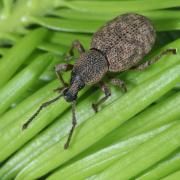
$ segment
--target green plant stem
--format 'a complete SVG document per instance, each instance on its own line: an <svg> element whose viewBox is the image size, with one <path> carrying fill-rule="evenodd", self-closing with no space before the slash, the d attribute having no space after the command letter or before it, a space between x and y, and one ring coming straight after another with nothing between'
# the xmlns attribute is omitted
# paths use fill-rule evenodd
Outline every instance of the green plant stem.
<svg viewBox="0 0 180 180"><path fill-rule="evenodd" d="M91 33L95 32L98 28L104 24L104 21L100 21L96 20L97 21L91 20L79 20L77 21L73 20L63 19L47 17L32 17L32 21L35 23L53 30L59 31L72 32L87 33Z"/></svg>
<svg viewBox="0 0 180 180"><path fill-rule="evenodd" d="M3 4L4 6L3 11L1 15L1 19L3 17L4 18L8 17L10 15L13 5L13 0L3 0Z"/></svg>
<svg viewBox="0 0 180 180"><path fill-rule="evenodd" d="M2 42L1 42L2 44L5 40L5 42L8 41L10 43L15 42L19 40L20 40L21 36L18 34L7 32L2 32L4 33L0 33L0 38Z"/></svg>
<svg viewBox="0 0 180 180"><path fill-rule="evenodd" d="M64 1L64 5L70 8L81 11L90 12L107 12L105 13L112 12L110 13L115 12L121 13L124 12L143 11L160 9L174 7L176 7L180 5L180 2L177 0L167 1L169 0L157 0L159 1L153 0L148 0L148 4L146 1L138 0L135 1L133 0L124 1L126 0L118 1L104 1L102 4L102 1L89 1L91 0L85 1L80 0L78 1ZM142 5L143 2L143 7Z"/></svg>
<svg viewBox="0 0 180 180"><path fill-rule="evenodd" d="M67 7L71 9L85 12L98 13L103 13L107 14L111 13L116 13L133 12L142 11L157 10L167 8L176 7L180 5L179 1L177 0L170 1L166 0L159 0L158 2L155 0L149 0L147 4L146 1L139 0L133 1L135 0L121 1L106 1L102 3L101 1L76 1L56 0L52 0L51 2L47 0L43 0L39 1L35 0L28 0L26 1L22 0L16 1L16 2L11 9L11 12L8 4L10 4L11 0L8 0L8 3L6 2L7 7L4 14L1 14L1 18L0 23L1 28L0 31L3 32L22 32L26 31L24 27L29 25L33 23L32 18L34 16L39 16L41 17L47 14L49 14L57 8L60 7ZM90 25L89 28L91 28ZM142 5L143 2L143 7Z"/></svg>
<svg viewBox="0 0 180 180"><path fill-rule="evenodd" d="M160 103L157 104L151 107L146 110L141 114L138 116L137 116L131 120L130 120L123 125L121 126L108 137L113 141L111 138L113 138L112 137L116 139L117 137L114 137L117 135L119 140L119 138L126 138L131 137L138 134L145 132L169 122L170 121L178 119L180 116L180 93L176 92L178 93L176 93Z"/></svg>
<svg viewBox="0 0 180 180"><path fill-rule="evenodd" d="M179 122L178 122L171 127L143 144L140 146L135 150L129 153L112 165L104 170L104 171L95 177L96 178L104 179L104 180L113 178L114 180L123 179L128 179L132 178L139 173L152 165L156 163L168 155L172 152L177 148L179 147L180 137L180 120Z"/></svg>
<svg viewBox="0 0 180 180"><path fill-rule="evenodd" d="M74 40L79 40L83 45L86 49L88 49L90 44L91 39L91 35L87 34L82 34L78 33L78 34L73 33L59 32L53 32L55 33L51 33L51 35L48 40L53 43L62 44L66 46L70 47L70 46Z"/></svg>
<svg viewBox="0 0 180 180"><path fill-rule="evenodd" d="M42 104L45 99L49 97L52 93L52 90L58 87L59 85L59 81L57 80L55 80L49 84L41 89L30 96L28 97L14 108L9 110L2 116L1 115L0 122L0 129L2 129L7 126L14 121L21 117L28 111L36 105L38 104L38 106Z"/></svg>
<svg viewBox="0 0 180 180"><path fill-rule="evenodd" d="M79 34L75 34L63 32L53 32L51 31L45 41L41 42L37 47L38 47L38 49L54 53L55 54L63 56L66 51L67 53L68 48L72 43L73 41L77 39L81 41L85 47L89 47L90 41L90 36ZM21 37L16 35L17 34L7 33L3 33L0 35L0 39L4 40L5 39L9 41L10 41L11 44L14 44L19 41ZM6 54L4 53L8 51L4 51L4 49L2 49L2 54ZM1 49L0 52L1 54Z"/></svg>
<svg viewBox="0 0 180 180"><path fill-rule="evenodd" d="M180 64L176 64L176 65L154 76L130 91L110 105L106 107L98 113L93 118L89 118L86 122L77 127L74 136L71 143L71 146L66 152L62 147L67 138L68 134L63 138L57 144L53 146L40 156L35 159L30 163L18 174L17 178L22 180L28 177L33 179L40 177L45 174L51 171L81 152L89 147L124 122L145 108L161 96L170 90L180 79ZM111 121L104 121L107 120L111 119ZM96 133L93 132L96 128ZM48 161L48 164L43 163ZM42 168L36 168L40 166Z"/></svg>
<svg viewBox="0 0 180 180"><path fill-rule="evenodd" d="M1 129L7 126L11 123L17 119L21 117L32 108L37 105L40 106L44 101L48 99L54 94L53 90L61 86L59 80L55 80L51 82L44 87L41 88L33 94L25 99L14 108L11 109L1 116L0 121L0 129ZM65 81L67 81L68 78L69 80L69 76L64 76ZM47 76L46 75L46 73L42 73L41 76ZM43 55L42 57L43 61L45 61L45 57ZM47 66L52 70L52 63L50 63L51 67ZM45 78L47 77L43 77Z"/></svg>
<svg viewBox="0 0 180 180"><path fill-rule="evenodd" d="M135 137L133 137L124 141L120 141L97 152L86 156L86 157L77 161L76 162L59 169L54 173L47 178L48 180L63 179L75 180L76 179L84 179L100 172L116 161L121 158L126 154L132 151L142 144L166 129L171 126L173 125L171 124L165 126L158 129L154 129L154 130L147 133L145 133Z"/></svg>
<svg viewBox="0 0 180 180"><path fill-rule="evenodd" d="M148 169L145 173L141 175L136 178L138 180L144 180L157 179L155 178L160 179L168 175L169 174L174 172L179 169L180 159L180 150L177 151L162 161L161 161L150 169Z"/></svg>
<svg viewBox="0 0 180 180"><path fill-rule="evenodd" d="M91 13L92 12L87 12L74 10L70 9L58 9L49 13L52 15L55 15L61 17L68 18L66 19L81 20L102 20L106 21L112 19L117 16L121 14L120 12L116 12L102 13L102 12L100 13L99 11ZM179 19L180 13L179 11L169 10L163 10L145 11L139 11L135 10L134 13L138 13L143 15L149 18L154 20L161 19Z"/></svg>
<svg viewBox="0 0 180 180"><path fill-rule="evenodd" d="M95 32L102 26L106 23L106 21L98 20L85 20L81 19L81 20L65 19L46 17L32 17L32 21L35 23L50 29L58 31L72 32L89 33L93 33ZM171 21L163 20L159 19L161 20L153 20L153 23L155 27L156 31L160 31L173 30L180 29L180 24L178 19L172 19ZM91 26L88 25L91 24Z"/></svg>
<svg viewBox="0 0 180 180"><path fill-rule="evenodd" d="M116 169L113 169L115 160L122 161L125 163L120 164L120 168L126 167L122 172L122 176L128 176L128 171L132 178L147 172L163 174L161 171L167 171L164 176L177 170L179 163L178 159L172 160L167 166L167 161L165 163L162 159L179 146L180 138L179 130L180 126L179 122L175 122L177 126L172 122L166 126L154 130L149 133L143 134L133 137L135 135L146 132L165 123L176 120L179 115L179 93L176 93L166 100L167 96L162 96L176 85L180 81L179 74L180 67L179 61L180 59L179 50L176 56L170 54L162 58L164 62L160 61L153 65L142 73L131 72L127 73L123 73L117 77L122 77L127 84L128 92L126 95L120 94L116 88L112 88L112 97L100 107L100 112L95 115L90 106L92 102L96 101L99 96L99 92L91 88L87 93L85 89L80 94L86 93L78 99L77 112L77 116L78 124L69 148L65 153L63 146L67 138L71 124L72 115L69 106L63 99L51 106L41 112L39 117L37 117L26 131L21 131L22 124L35 112L41 103L54 97L51 92L54 87L59 84L58 81L54 81L30 97L26 90L28 87L32 87L31 94L41 86L33 78L32 82L24 76L24 87L18 89L14 86L8 86L12 81L18 80L16 74L24 73L23 67L31 67L30 55L38 46L38 54L42 50L58 55L62 58L70 45L72 40L77 39L82 40L86 49L90 46L91 34L107 21L120 13L129 12L137 12L150 18L153 22L157 31L180 30L179 13L176 9L168 10L172 7L178 7L180 4L179 0L172 0L171 2L167 0L127 0L115 0L111 1L89 0L84 1L80 0L43 0L39 1L35 0L1 0L0 5L0 36L7 32L28 34L25 38L29 36L32 32L26 29L33 29L40 25L59 32L53 33L43 29L41 33L17 48L14 48L22 41L21 36L15 35L15 40L8 41L12 37L10 33L8 38L3 37L0 45L14 45L11 49L0 49L0 73L0 98L3 87L7 87L7 98L2 99L6 104L2 108L2 115L0 119L0 179L14 179L18 173L17 179L36 179L62 165L64 169L60 169L60 174L54 179L63 179L70 176L72 180L88 177L96 174L107 168L104 172L109 171L112 175L112 180L115 174L113 171L120 172ZM109 145L115 134L117 140L123 141L110 146L81 160L77 159L82 157L80 153L95 144L97 147L102 148L101 144L97 143L101 140L103 145L105 144ZM35 78L43 79L44 83L54 78L54 76L49 70L54 64L56 60L45 66L42 75ZM179 179L180 175L178 171L166 178L168 179ZM179 49L179 42L178 41L167 47L173 47ZM162 149L158 149L158 139L160 131L163 139L159 138ZM135 117L134 123L140 123L138 116L142 118L141 125L130 123ZM8 109L13 104L20 104L14 109ZM79 160L70 167L68 163ZM31 46L31 40L34 41L40 41ZM152 122L147 122L147 117L143 113L147 115ZM118 129L123 131L117 137ZM127 120L127 125L119 126ZM39 71L41 67L37 66L35 71ZM159 103L153 107L151 104L155 102ZM14 90L12 94L8 93L10 89ZM105 142L106 134L109 139ZM153 144L152 136L156 139ZM159 112L155 111L155 108L159 108ZM156 117L157 122L151 120ZM108 168L108 166L112 167L112 172ZM0 115L1 113L1 102L0 104ZM124 156L128 158L123 161ZM103 162L105 156L107 161ZM143 112L137 115L142 109ZM140 148L143 152L140 155ZM100 176L93 176L92 179ZM136 160L136 156L141 157ZM164 132L169 131L168 135ZM168 130L174 127L174 130ZM144 141L147 146L143 145ZM163 105L166 109L162 109ZM157 118L158 114L161 118ZM74 34L68 32L75 32ZM2 94L6 92L5 89Z"/></svg>
<svg viewBox="0 0 180 180"><path fill-rule="evenodd" d="M38 47L39 49L53 53L58 55L62 55L60 56L64 55L65 51L66 53L68 49L68 47L61 44L50 43L45 42L41 43Z"/></svg>
<svg viewBox="0 0 180 180"><path fill-rule="evenodd" d="M13 46L5 56L4 55L0 62L0 87L1 87L7 83L7 82L13 75L26 59L36 48L36 47L42 40L47 34L48 31L47 30L43 28L40 28L33 31L29 34L23 38Z"/></svg>
<svg viewBox="0 0 180 180"><path fill-rule="evenodd" d="M63 56L55 55L53 60L40 76L40 80L42 80L42 81L47 83L48 82L53 81L51 80L57 79L56 72L55 74L54 68L56 65L64 62L64 58ZM66 72L68 73L65 73L64 72L63 77L66 82L69 82L70 76L70 72Z"/></svg>
<svg viewBox="0 0 180 180"><path fill-rule="evenodd" d="M38 57L34 60L35 61L21 71L4 86L0 89L0 103L1 101L0 108L0 114L4 113L10 106L13 102L17 100L22 94L23 93L29 89L32 85L33 84L37 81L37 77L42 73L45 67L49 64L52 57L51 58L50 54L46 54Z"/></svg>
<svg viewBox="0 0 180 180"><path fill-rule="evenodd" d="M161 179L163 180L178 180L180 176L180 170L177 171L171 174L164 178Z"/></svg>
<svg viewBox="0 0 180 180"><path fill-rule="evenodd" d="M7 53L8 53L8 49L6 48L2 48L1 46L0 51L0 55L3 56Z"/></svg>
<svg viewBox="0 0 180 180"><path fill-rule="evenodd" d="M41 16L45 14L49 11L61 5L61 0L51 0L53 1L43 0L39 1L35 0L25 0L27 1L21 0L17 0L19 1L16 1L11 10L11 12L8 16L4 16L4 14L2 14L0 15L4 17L0 20L0 28L1 26L0 32L20 32L25 31L24 26L27 26L31 24L30 18L30 15L39 15Z"/></svg>
<svg viewBox="0 0 180 180"><path fill-rule="evenodd" d="M52 126L48 128L45 132L41 134L31 142L25 147L2 167L0 171L0 175L1 179L6 173L7 177L13 178L20 170L26 166L32 161L38 157L44 152L51 148L54 144L58 143L69 131L71 119L71 112L67 111L66 115L60 117L59 120L52 124ZM141 72L136 71L132 71L124 73L123 75L125 82L131 81L134 84L139 84L146 81L153 76L156 76L164 70L179 62L179 57L177 54L176 56L172 55L167 55L155 64L146 70ZM90 93L86 98L86 100L81 102L82 103L77 104L77 112L78 126L87 119L95 115L90 106L91 103L96 100L99 96L99 92L95 92L90 97ZM110 99L104 104L102 108L108 105L118 98L122 96L118 88L115 88L111 88L112 95ZM165 49L169 47L174 47L178 48L180 41L176 41L171 43L163 48ZM128 91L133 88L128 85ZM158 50L157 54L160 53ZM59 108L58 111L59 113Z"/></svg>
<svg viewBox="0 0 180 180"><path fill-rule="evenodd" d="M1 163L3 161L19 148L40 131L54 120L68 108L71 104L66 102L63 97L62 98L55 102L50 106L42 111L34 120L33 123L31 123L29 127L23 131L22 130L22 125L36 112L39 107L39 104L37 104L21 117L14 122L10 124L6 127L2 129L1 128L0 137L1 141L0 142L0 149L1 147L0 155L0 159ZM53 96L49 97L47 98L49 99L45 99L45 102L58 96L56 95L58 94L53 94ZM86 89L80 93L80 95L84 93Z"/></svg>
<svg viewBox="0 0 180 180"><path fill-rule="evenodd" d="M73 40L77 40L78 39L84 46L88 48L90 44L91 36L92 35L86 34L75 33L63 32L50 31L48 34L48 36L45 41L42 42L38 45L39 49L43 49L44 45L44 43L47 47L47 43L58 44L62 45L67 46L69 47L72 43ZM18 41L21 37L16 34L8 33L1 33L0 35L0 39L3 40L7 40L11 42L12 44ZM66 51L62 51L63 54Z"/></svg>
<svg viewBox="0 0 180 180"><path fill-rule="evenodd" d="M179 19L173 20L168 20L169 21L167 24L167 20L166 20L162 19L164 20L157 20L153 21L155 26L155 30L156 29L159 31L166 31L179 30L180 28L180 23Z"/></svg>
<svg viewBox="0 0 180 180"><path fill-rule="evenodd" d="M107 145L112 144L117 141L126 139L137 135L154 129L172 121L176 120L180 118L180 95L179 91L168 98L164 100L162 100L162 102L152 106L144 110L143 112L129 120L125 123L109 134L107 135L101 140L92 146L85 154L87 154L90 152L95 151L102 148L102 147L106 147Z"/></svg>

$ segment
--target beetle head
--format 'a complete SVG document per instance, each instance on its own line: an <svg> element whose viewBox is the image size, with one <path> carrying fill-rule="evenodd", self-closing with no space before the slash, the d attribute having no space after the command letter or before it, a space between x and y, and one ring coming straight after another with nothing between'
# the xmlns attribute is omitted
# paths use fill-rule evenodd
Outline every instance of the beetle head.
<svg viewBox="0 0 180 180"><path fill-rule="evenodd" d="M70 83L70 87L66 88L63 93L64 97L67 102L71 102L76 100L77 99L77 95L80 90L85 86L85 84L79 75L77 75L73 73L72 74L72 75Z"/></svg>

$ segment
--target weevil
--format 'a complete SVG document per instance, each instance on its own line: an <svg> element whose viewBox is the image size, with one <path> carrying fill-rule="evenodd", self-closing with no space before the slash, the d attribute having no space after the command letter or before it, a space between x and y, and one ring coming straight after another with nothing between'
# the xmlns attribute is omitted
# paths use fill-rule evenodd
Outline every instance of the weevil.
<svg viewBox="0 0 180 180"><path fill-rule="evenodd" d="M55 72L58 78L62 82L63 87L59 89L60 95L56 98L42 104L40 107L30 119L23 124L22 129L26 129L31 122L39 113L44 107L46 107L56 101L63 96L66 101L72 103L72 124L67 141L64 146L66 150L69 146L72 135L76 125L75 107L79 91L83 88L88 85L92 85L99 84L100 88L104 92L105 96L101 98L98 102L92 104L94 111L97 112L99 107L102 103L106 101L111 94L109 87L102 80L104 76L108 75L108 72L114 73L125 71L131 69L135 69L142 70L146 68L150 65L157 61L161 56L171 52L174 54L176 53L176 49L167 49L161 53L161 54L154 58L139 65L140 60L151 50L155 42L156 38L156 33L151 21L147 18L141 15L133 13L128 13L116 17L108 22L96 32L94 34L91 42L90 49L86 51L81 43L77 40L73 42L69 52L67 56L73 56L74 50L76 48L80 55L79 59L75 63L74 65L68 64L58 64L55 68ZM127 90L126 86L123 80L110 77L109 79L112 84L119 87L126 92ZM62 77L61 72L65 72L71 70L71 78L68 86L65 82Z"/></svg>

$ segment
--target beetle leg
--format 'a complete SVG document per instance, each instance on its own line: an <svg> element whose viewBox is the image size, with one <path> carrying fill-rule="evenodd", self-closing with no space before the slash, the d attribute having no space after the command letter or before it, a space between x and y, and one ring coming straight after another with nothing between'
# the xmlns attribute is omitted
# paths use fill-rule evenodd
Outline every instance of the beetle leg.
<svg viewBox="0 0 180 180"><path fill-rule="evenodd" d="M153 64L163 57L165 55L170 53L175 54L177 53L177 50L172 48L173 49L167 49L163 51L158 55L156 56L152 59L143 63L132 68L134 70L141 70L145 69L151 65L152 64Z"/></svg>
<svg viewBox="0 0 180 180"><path fill-rule="evenodd" d="M73 66L74 65L68 64L57 64L55 67L55 71L56 75L62 84L64 86L62 88L58 88L54 90L56 91L60 91L65 87L67 87L67 85L64 80L61 74L61 72L66 72L70 70L72 70Z"/></svg>
<svg viewBox="0 0 180 180"><path fill-rule="evenodd" d="M101 82L99 84L102 91L104 92L105 96L100 99L97 103L93 103L92 106L93 110L96 112L98 112L98 106L99 106L106 101L111 94L110 90L107 85Z"/></svg>
<svg viewBox="0 0 180 180"><path fill-rule="evenodd" d="M80 55L81 54L84 52L85 52L85 50L82 44L77 40L76 40L74 41L73 42L70 49L65 58L66 58L67 61L71 59L74 54L74 49L77 49Z"/></svg>
<svg viewBox="0 0 180 180"><path fill-rule="evenodd" d="M112 85L117 86L121 89L122 89L123 92L127 92L127 88L125 82L123 80L115 78L110 78L110 81Z"/></svg>

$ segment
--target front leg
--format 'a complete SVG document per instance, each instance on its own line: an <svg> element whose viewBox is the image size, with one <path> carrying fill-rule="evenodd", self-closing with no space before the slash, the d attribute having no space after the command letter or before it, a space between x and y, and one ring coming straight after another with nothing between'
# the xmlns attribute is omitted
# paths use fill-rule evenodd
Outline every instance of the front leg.
<svg viewBox="0 0 180 180"><path fill-rule="evenodd" d="M68 86L67 85L64 80L61 74L61 72L66 72L73 69L73 65L69 64L57 64L55 67L55 72L58 79L59 79L63 86L62 88L58 88L54 90L56 91L60 91L64 88Z"/></svg>
<svg viewBox="0 0 180 180"><path fill-rule="evenodd" d="M160 53L160 54L156 56L152 59L143 63L132 68L130 69L137 70L143 70L149 67L150 65L155 63L156 62L163 56L170 53L174 54L178 53L176 51L178 50L174 49L167 49L163 51Z"/></svg>
<svg viewBox="0 0 180 180"><path fill-rule="evenodd" d="M104 92L105 96L100 99L97 103L93 103L92 106L93 110L96 112L98 112L98 108L101 104L105 102L111 94L110 90L107 85L101 82L99 84L102 91Z"/></svg>
<svg viewBox="0 0 180 180"><path fill-rule="evenodd" d="M77 40L76 40L74 41L73 42L69 51L66 56L66 60L70 60L74 54L74 49L77 49L80 55L81 54L85 52L85 50L82 44Z"/></svg>

